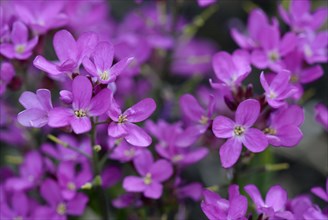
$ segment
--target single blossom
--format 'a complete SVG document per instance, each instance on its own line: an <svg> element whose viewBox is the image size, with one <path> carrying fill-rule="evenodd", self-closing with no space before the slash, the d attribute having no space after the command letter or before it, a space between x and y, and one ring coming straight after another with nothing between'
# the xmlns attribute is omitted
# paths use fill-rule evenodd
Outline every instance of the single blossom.
<svg viewBox="0 0 328 220"><path fill-rule="evenodd" d="M143 203L141 199L139 194L137 193L128 193L130 192L123 194L116 198L112 201L112 205L116 208L120 209L130 207L128 206L135 207L140 207L144 204Z"/></svg>
<svg viewBox="0 0 328 220"><path fill-rule="evenodd" d="M228 140L221 146L220 151L220 157L223 168L228 168L232 166L236 163L240 156L242 149L242 144L249 150L252 152L260 152L266 149L268 145L268 141L266 137L263 132L258 129L252 127L256 121L260 113L260 105L258 101L253 99L247 99L239 104L237 108L234 121L224 116L219 116L214 119L213 126L212 130L215 136L219 138L228 138Z"/></svg>
<svg viewBox="0 0 328 220"><path fill-rule="evenodd" d="M5 93L7 85L10 83L13 78L15 74L15 70L12 64L8 62L2 62L0 68L0 96L1 96Z"/></svg>
<svg viewBox="0 0 328 220"><path fill-rule="evenodd" d="M248 49L246 50L258 48L260 45L260 38L262 34L263 28L263 27L268 26L269 26L271 22L269 20L266 14L261 9L257 8L253 10L252 10L249 15L247 25L247 29L243 32L247 32L246 33L242 33L238 30L236 28L232 28L231 31L231 35L235 42L243 49ZM272 19L273 26L277 27L278 25L278 21L274 19Z"/></svg>
<svg viewBox="0 0 328 220"><path fill-rule="evenodd" d="M328 108L323 104L317 104L315 107L315 118L318 123L322 125L325 130L328 131Z"/></svg>
<svg viewBox="0 0 328 220"><path fill-rule="evenodd" d="M51 94L49 90L45 89L38 89L35 94L29 91L26 91L20 96L19 101L26 109L18 114L17 119L20 124L27 127L35 127L39 128L42 127L48 123L48 115L49 111L53 109L52 103L51 100Z"/></svg>
<svg viewBox="0 0 328 220"><path fill-rule="evenodd" d="M201 199L203 192L203 185L197 182L185 183L180 177L176 178L174 185L175 189L175 193L178 199L182 200L187 198L191 199L195 201L199 201Z"/></svg>
<svg viewBox="0 0 328 220"><path fill-rule="evenodd" d="M319 28L323 25L327 18L328 13L327 8L328 7L321 7L317 9L316 9L312 14L310 10L311 8L311 1L309 0L301 0L303 1L295 0L291 0L289 6L288 11L281 5L279 5L279 13L284 22L289 25L292 29L293 31L297 32L301 32L309 30L313 30L313 31Z"/></svg>
<svg viewBox="0 0 328 220"><path fill-rule="evenodd" d="M144 121L146 119L154 112L156 108L156 104L152 98L146 98L126 110L122 114L121 110L114 100L112 101L112 105L108 112L109 117L114 121L109 124L108 130L108 136L115 138L123 138L130 144L141 147L146 147L150 145L152 141L151 138L143 129L133 123Z"/></svg>
<svg viewBox="0 0 328 220"><path fill-rule="evenodd" d="M209 190L204 190L203 194L204 196L204 201L202 201L201 206L202 210L205 214L209 220L227 219L232 220L246 220L247 218L245 217L247 210L248 206L246 196L240 195L239 190L239 186L235 185L231 185L229 188L229 200L222 198L217 194Z"/></svg>
<svg viewBox="0 0 328 220"><path fill-rule="evenodd" d="M173 173L173 169L171 164L167 161L162 159L155 161L149 151L144 151L143 153L134 159L134 165L137 171L141 176L141 177L132 176L128 176L124 178L123 184L123 188L128 192L142 192L145 197L154 199L158 199L162 196L163 188L162 182L168 180Z"/></svg>
<svg viewBox="0 0 328 220"><path fill-rule="evenodd" d="M296 35L291 32L287 33L280 39L280 32L277 27L269 26L263 26L262 29L261 34L259 38L260 47L252 52L251 59L252 63L258 68L262 69L269 68L274 71L279 71L284 68L282 60L284 57L296 47L297 39Z"/></svg>
<svg viewBox="0 0 328 220"><path fill-rule="evenodd" d="M296 145L299 143L303 136L302 132L299 127L301 126L304 121L304 110L300 107L296 105L293 105L286 108L282 108L273 113L272 113L268 127L264 129L264 133L265 133L268 139L270 144L277 147L282 146L291 147Z"/></svg>
<svg viewBox="0 0 328 220"><path fill-rule="evenodd" d="M328 179L327 177L326 183L326 187L325 189L321 187L313 187L311 190L311 192L326 202L328 202Z"/></svg>
<svg viewBox="0 0 328 220"><path fill-rule="evenodd" d="M18 21L16 21L13 25L11 33L11 43L4 43L0 44L0 54L10 59L14 59L25 60L29 58L32 54L32 52L34 48L38 42L38 38L36 35L33 39L29 40L28 41L29 37L28 28L22 22Z"/></svg>
<svg viewBox="0 0 328 220"><path fill-rule="evenodd" d="M318 33L310 32L308 32L305 34L300 35L299 39L298 48L303 54L303 56L305 60L308 64L323 63L324 63L328 62L328 31L326 30Z"/></svg>
<svg viewBox="0 0 328 220"><path fill-rule="evenodd" d="M71 33L66 30L61 30L56 33L54 37L53 42L54 49L59 61L51 62L47 60L42 56L40 55L35 58L33 62L35 67L50 74L50 76L57 76L66 73L72 73L79 72L79 67L85 57L90 55L99 40L96 34L91 32L87 32L83 34L79 37L76 42L74 38Z"/></svg>
<svg viewBox="0 0 328 220"><path fill-rule="evenodd" d="M188 122L191 122L192 126L194 126L199 130L200 134L204 133L207 130L211 123L211 121L213 114L214 108L216 103L215 102L214 96L210 95L209 102L206 108L203 108L196 99L195 97L190 94L185 94L179 99L181 109Z"/></svg>
<svg viewBox="0 0 328 220"><path fill-rule="evenodd" d="M44 214L45 219L55 219L66 220L68 215L74 215L78 216L83 214L85 208L88 201L88 197L82 193L78 193L72 198L66 201L62 196L61 191L58 183L51 179L46 179L42 184L40 189L40 193L49 206L48 210Z"/></svg>
<svg viewBox="0 0 328 220"><path fill-rule="evenodd" d="M206 7L210 5L215 3L217 1L215 0L197 0L198 5L201 7Z"/></svg>
<svg viewBox="0 0 328 220"><path fill-rule="evenodd" d="M120 161L121 163L125 163L130 161L140 154L142 154L143 150L142 148L131 145L125 141L122 141L113 151L109 156L109 158Z"/></svg>
<svg viewBox="0 0 328 220"><path fill-rule="evenodd" d="M307 195L301 195L296 197L291 200L290 199L286 205L286 210L292 212L294 218L292 219L304 219L304 215L307 211L308 209L313 207L313 204L309 196Z"/></svg>
<svg viewBox="0 0 328 220"><path fill-rule="evenodd" d="M92 84L88 78L84 76L78 76L73 79L72 85L72 89L73 99L71 108L57 107L49 111L49 120L48 125L51 127L64 127L70 125L75 133L79 134L87 132L91 130L91 124L90 117L99 116L103 114L108 110L112 93L109 89L106 88L97 93L93 98L92 95L93 89Z"/></svg>
<svg viewBox="0 0 328 220"><path fill-rule="evenodd" d="M89 56L91 58L85 57L83 61L83 65L87 72L91 74L92 76L97 78L100 83L107 84L115 81L117 76L121 74L124 69L130 64L133 58L125 58L116 63L117 64L112 65L114 56L114 48L112 44L108 42L101 42L96 45L94 52Z"/></svg>
<svg viewBox="0 0 328 220"><path fill-rule="evenodd" d="M270 219L280 218L285 219L292 219L292 213L288 211L285 210L287 201L288 200L287 193L282 187L278 185L274 186L271 187L267 193L265 200L264 202L262 198L262 197L257 187L256 186L251 184L244 187L245 191L249 194L255 205L257 213L259 214L263 213L262 214Z"/></svg>
<svg viewBox="0 0 328 220"><path fill-rule="evenodd" d="M286 104L285 100L295 94L296 90L291 84L290 86L290 76L291 78L290 72L286 70L282 70L273 78L271 83L269 84L266 78L265 77L263 72L261 73L260 78L261 84L264 90L265 90L265 94L266 100L271 107L276 108L286 105Z"/></svg>

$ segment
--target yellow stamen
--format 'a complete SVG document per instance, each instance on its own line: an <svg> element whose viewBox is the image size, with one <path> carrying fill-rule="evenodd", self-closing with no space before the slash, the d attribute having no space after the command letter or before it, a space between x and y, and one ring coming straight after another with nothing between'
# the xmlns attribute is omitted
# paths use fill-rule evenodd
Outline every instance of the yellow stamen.
<svg viewBox="0 0 328 220"><path fill-rule="evenodd" d="M127 116L125 115L120 115L118 121L118 123L123 123L127 121Z"/></svg>
<svg viewBox="0 0 328 220"><path fill-rule="evenodd" d="M234 129L234 134L237 136L241 136L245 131L245 129L241 126L236 126Z"/></svg>
<svg viewBox="0 0 328 220"><path fill-rule="evenodd" d="M274 135L278 132L274 129L272 128L265 128L264 131L265 134Z"/></svg>
<svg viewBox="0 0 328 220"><path fill-rule="evenodd" d="M66 205L63 203L59 203L56 210L59 215L65 215L66 213Z"/></svg>
<svg viewBox="0 0 328 220"><path fill-rule="evenodd" d="M81 117L85 117L86 116L86 112L84 110L80 109L81 110L75 110L74 113L76 116L80 118Z"/></svg>
<svg viewBox="0 0 328 220"><path fill-rule="evenodd" d="M148 185L152 183L151 174L149 173L148 172L144 178L144 182L147 186Z"/></svg>

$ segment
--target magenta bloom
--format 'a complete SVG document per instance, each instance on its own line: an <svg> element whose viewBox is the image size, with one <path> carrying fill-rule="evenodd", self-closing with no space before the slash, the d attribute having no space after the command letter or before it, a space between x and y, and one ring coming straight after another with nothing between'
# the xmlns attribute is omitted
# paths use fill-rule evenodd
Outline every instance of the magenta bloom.
<svg viewBox="0 0 328 220"><path fill-rule="evenodd" d="M260 48L253 51L251 56L251 60L254 65L258 68L262 69L269 68L274 71L280 71L283 67L282 58L287 54L292 51L295 47L297 42L297 38L295 34L290 32L284 35L282 39L280 39L280 33L277 27L268 26L264 26L261 30L261 35L260 33L259 40Z"/></svg>
<svg viewBox="0 0 328 220"><path fill-rule="evenodd" d="M42 34L46 33L49 29L55 29L63 26L69 21L66 15L61 12L64 6L65 2L61 1L57 1L49 3L49 2L45 0L40 1L36 1L30 2L20 1L15 4L16 15L30 27L31 27L34 32L38 34Z"/></svg>
<svg viewBox="0 0 328 220"><path fill-rule="evenodd" d="M317 104L315 108L315 117L317 122L321 124L326 131L328 131L328 108L323 104Z"/></svg>
<svg viewBox="0 0 328 220"><path fill-rule="evenodd" d="M39 128L42 127L48 123L48 114L50 110L52 110L51 94L49 90L45 89L39 89L34 93L27 91L26 91L20 96L19 101L26 109L18 114L17 119L20 124L27 127L35 127Z"/></svg>
<svg viewBox="0 0 328 220"><path fill-rule="evenodd" d="M142 148L131 145L125 141L123 140L120 145L117 146L110 155L109 158L116 160L117 160L123 163L128 162L132 160L137 156L140 154L142 154L143 149Z"/></svg>
<svg viewBox="0 0 328 220"><path fill-rule="evenodd" d="M59 185L55 181L51 179L46 179L41 186L40 192L43 197L50 207L47 213L47 218L43 219L52 219L67 220L66 215L82 215L84 211L86 205L88 201L88 197L81 193L77 193L76 196L69 200L65 200L62 196Z"/></svg>
<svg viewBox="0 0 328 220"><path fill-rule="evenodd" d="M237 50L231 55L226 52L220 52L214 55L212 63L215 73L217 77L222 83L216 84L212 83L212 87L218 88L226 86L234 89L241 84L243 80L247 77L251 70L249 59L249 54L245 51L241 50Z"/></svg>
<svg viewBox="0 0 328 220"><path fill-rule="evenodd" d="M40 55L35 58L33 62L34 66L39 69L48 73L53 76L54 76L66 73L78 73L80 65L85 56L89 56L93 50L97 43L98 39L97 34L90 32L83 33L76 42L74 38L71 33L66 30L61 30L56 33L54 37L53 42L54 49L59 60L60 61L52 62L47 61L44 57Z"/></svg>
<svg viewBox="0 0 328 220"><path fill-rule="evenodd" d="M302 132L299 127L301 126L304 120L304 112L302 108L296 105L295 105L280 109L272 114L270 119L270 123L268 127L264 131L268 139L270 144L277 147L282 146L291 147L296 145L299 143L303 136Z"/></svg>
<svg viewBox="0 0 328 220"><path fill-rule="evenodd" d="M258 189L255 185L248 185L244 187L245 190L249 195L253 201L256 207L256 211L260 214L263 213L264 215L270 219L282 218L283 219L292 219L292 213L288 211L285 211L285 207L287 202L288 196L287 198L287 193L281 186L277 185L270 188L266 196L265 201L263 201L263 200L260 193Z"/></svg>
<svg viewBox="0 0 328 220"><path fill-rule="evenodd" d="M93 89L92 88L92 84L88 78L84 76L77 76L73 81L72 86L72 90L73 98L72 107L70 108L57 107L49 111L49 120L48 125L51 127L62 127L70 125L75 133L79 134L87 132L91 129L91 124L90 117L99 116L103 114L108 110L112 93L109 89L106 88L102 90L93 97L92 96Z"/></svg>
<svg viewBox="0 0 328 220"><path fill-rule="evenodd" d="M318 33L310 32L309 32L300 36L299 41L299 50L303 52L304 59L305 59L307 63L311 64L318 63L324 63L328 62L328 31L322 31Z"/></svg>
<svg viewBox="0 0 328 220"><path fill-rule="evenodd" d="M290 72L286 70L282 70L275 76L270 84L268 84L267 79L266 81L263 71L261 74L260 78L261 84L263 88L265 91L266 100L270 106L274 108L278 108L286 104L285 99L292 96L296 91L296 90L293 86L289 84L291 75L290 76Z"/></svg>
<svg viewBox="0 0 328 220"><path fill-rule="evenodd" d="M113 104L108 112L109 117L114 121L109 124L108 130L108 136L115 138L123 138L129 143L136 146L142 147L146 147L150 145L152 141L151 138L143 129L133 123L144 121L146 119L154 112L156 108L156 104L152 98L146 98L128 109L122 113L121 109L119 107L113 99Z"/></svg>
<svg viewBox="0 0 328 220"><path fill-rule="evenodd" d="M0 53L4 56L10 59L14 59L25 60L29 58L32 54L33 49L36 45L38 42L38 38L37 36L32 39L33 40L28 40L29 35L28 30L28 28L22 22L18 21L16 21L13 25L11 33L11 39L12 43L4 43L0 44Z"/></svg>
<svg viewBox="0 0 328 220"><path fill-rule="evenodd" d="M15 70L12 64L8 62L3 62L1 63L0 72L0 96L1 96L5 93L7 85L10 83L13 78L15 74Z"/></svg>
<svg viewBox="0 0 328 220"><path fill-rule="evenodd" d="M101 42L96 45L94 52L91 54L90 58L86 57L84 58L83 63L84 68L93 76L96 77L99 82L105 84L115 81L116 77L126 68L133 59L134 58L126 58L119 61L119 62L112 66L114 53L114 49L113 45L107 42Z"/></svg>
<svg viewBox="0 0 328 220"><path fill-rule="evenodd" d="M235 121L231 120L231 119L224 116L220 116L216 117L213 123L213 132L216 137L221 138L228 138L228 140L221 146L220 151L220 156L222 165L224 168L228 168L234 165L237 161L241 153L242 149L242 144L244 144L246 148L252 152L260 152L264 150L268 145L268 141L266 137L263 132L258 129L252 127L256 121L260 113L260 105L258 101L253 99L249 99L240 103L236 111L235 117Z"/></svg>
<svg viewBox="0 0 328 220"><path fill-rule="evenodd" d="M144 196L148 198L157 199L161 197L163 189L163 185L161 183L169 179L173 172L172 165L167 161L162 159L155 162L150 152L145 150L143 153L134 159L134 165L137 171L142 177L130 176L125 177L123 184L123 188L128 192L143 192Z"/></svg>
<svg viewBox="0 0 328 220"><path fill-rule="evenodd" d="M217 1L215 0L197 0L198 5L201 7L205 7L215 3Z"/></svg>
<svg viewBox="0 0 328 220"><path fill-rule="evenodd" d="M222 198L217 194L209 190L204 190L203 194L204 196L204 201L202 201L201 206L202 210L205 214L209 220L227 219L232 220L246 220L247 218L245 217L247 210L248 206L246 196L240 195L239 190L239 186L235 185L231 185L229 188L229 200Z"/></svg>
<svg viewBox="0 0 328 220"><path fill-rule="evenodd" d="M295 0L291 0L290 3L289 7L289 11L287 12L282 5L279 5L279 13L284 22L289 25L292 29L292 30L296 32L300 32L308 30L315 30L319 28L323 25L327 18L328 10L327 12L327 7L318 8L317 10L312 13L310 12L311 6L311 1L309 0L301 0L303 1Z"/></svg>
<svg viewBox="0 0 328 220"><path fill-rule="evenodd" d="M328 202L328 179L327 177L326 183L326 187L325 189L321 187L315 187L311 189L311 192L323 200L327 202Z"/></svg>
<svg viewBox="0 0 328 220"><path fill-rule="evenodd" d="M266 14L260 9L256 8L250 12L248 19L246 34L242 33L235 28L231 28L231 35L234 40L239 46L240 47L244 49L254 49L260 46L260 37L262 33L264 25L265 26L269 26L270 24L269 20ZM277 26L278 24L277 20L273 20L274 26Z"/></svg>

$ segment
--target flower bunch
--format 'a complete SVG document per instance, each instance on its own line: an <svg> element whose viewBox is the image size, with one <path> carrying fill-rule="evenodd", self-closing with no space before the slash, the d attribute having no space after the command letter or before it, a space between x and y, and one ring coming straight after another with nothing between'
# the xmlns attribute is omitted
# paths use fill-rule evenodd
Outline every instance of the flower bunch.
<svg viewBox="0 0 328 220"><path fill-rule="evenodd" d="M225 3L213 0L183 1L159 1L155 3L135 1L135 9L129 11L120 21L114 20L115 1L110 8L106 0L92 1L3 1L0 7L2 24L0 34L1 73L0 78L0 140L3 145L5 162L0 165L0 219L70 219L74 216L83 219L171 219L191 219L194 203L211 220L229 219L326 219L328 212L304 194L288 200L287 191L278 184L269 188L264 201L261 195L262 185L240 176L259 171L271 176L272 171L287 169L288 163L260 162L261 158L274 157L272 152L297 147L304 136L301 127L305 121L304 101L306 101L308 84L323 77L327 57L328 31L322 28L327 19L327 7L320 7L313 11L310 1L291 0L289 6L277 5L277 10L286 28L275 18L270 18L259 8L250 10L247 26L243 31L235 26L231 28L231 36L239 48L231 52L219 51L215 43L196 34L202 27ZM315 119L328 131L328 109L320 102L315 108ZM210 169L204 168L213 157L223 183L211 181ZM328 201L328 180L325 189L315 186L311 191L324 201ZM187 10L190 5L202 11L191 20L180 11ZM249 195L254 205L250 205L239 186ZM228 194L228 200L220 196Z"/></svg>

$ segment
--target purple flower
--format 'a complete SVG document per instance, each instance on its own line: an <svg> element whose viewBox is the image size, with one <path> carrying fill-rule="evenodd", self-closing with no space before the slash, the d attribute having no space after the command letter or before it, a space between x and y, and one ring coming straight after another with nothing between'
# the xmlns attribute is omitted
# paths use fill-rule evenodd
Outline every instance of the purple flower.
<svg viewBox="0 0 328 220"><path fill-rule="evenodd" d="M35 58L33 62L34 66L39 69L48 73L52 76L54 76L66 73L72 73L79 72L79 67L85 57L90 55L97 43L98 39L97 34L90 32L83 33L76 42L70 32L66 30L61 30L56 33L53 40L53 44L56 54L60 61L52 62L47 61L44 57L40 55Z"/></svg>
<svg viewBox="0 0 328 220"><path fill-rule="evenodd" d="M284 22L289 25L292 29L292 30L296 32L300 32L308 30L315 30L319 28L323 25L327 18L327 7L322 7L317 9L315 12L311 13L310 11L311 5L310 6L311 1L307 0L301 0L303 1L295 0L291 0L290 3L289 7L289 11L287 12L282 5L279 5L279 13Z"/></svg>
<svg viewBox="0 0 328 220"><path fill-rule="evenodd" d="M127 193L120 195L120 196L112 201L112 204L114 207L119 209L128 207L130 206L135 207L139 207L143 205L141 198L140 200L140 195L136 193Z"/></svg>
<svg viewBox="0 0 328 220"><path fill-rule="evenodd" d="M198 5L201 7L205 7L215 3L217 1L215 0L197 0Z"/></svg>
<svg viewBox="0 0 328 220"><path fill-rule="evenodd" d="M295 48L297 42L297 38L295 34L290 32L284 35L282 39L280 39L280 33L278 27L267 26L263 26L261 30L261 35L260 33L259 40L260 48L253 51L251 56L251 60L254 65L258 68L262 69L269 68L274 71L280 71L283 67L282 58L285 56Z"/></svg>
<svg viewBox="0 0 328 220"><path fill-rule="evenodd" d="M10 83L13 78L15 74L15 70L12 64L8 62L3 62L1 63L0 72L0 96L1 96L5 93L7 85Z"/></svg>
<svg viewBox="0 0 328 220"><path fill-rule="evenodd" d="M237 50L231 55L226 52L220 52L214 55L212 63L215 73L217 77L222 83L218 84L212 83L212 87L216 88L220 88L222 86L226 86L234 90L235 88L241 84L243 80L247 77L251 70L249 62L249 54L245 51L241 50Z"/></svg>
<svg viewBox="0 0 328 220"><path fill-rule="evenodd" d="M174 184L176 188L175 191L176 196L181 200L189 198L195 201L199 201L201 199L203 191L203 185L197 182L194 182L186 184L183 182L181 178L176 178L175 183L176 184Z"/></svg>
<svg viewBox="0 0 328 220"><path fill-rule="evenodd" d="M37 36L32 39L33 40L28 41L28 36L29 36L27 27L21 22L20 21L16 21L13 25L11 33L11 39L12 43L4 43L0 44L0 53L4 56L10 59L16 59L23 60L27 59L32 55L32 51L38 42L38 38Z"/></svg>
<svg viewBox="0 0 328 220"><path fill-rule="evenodd" d="M152 155L149 151L144 151L143 153L134 159L134 165L137 171L142 177L130 176L125 177L123 184L123 188L128 192L143 192L144 196L148 198L157 199L161 197L163 189L163 185L161 183L169 179L173 172L172 165L167 161L162 159L154 162Z"/></svg>
<svg viewBox="0 0 328 220"><path fill-rule="evenodd" d="M117 76L122 73L122 72L129 64L134 58L126 58L121 60L112 66L114 53L114 49L113 45L107 42L101 42L96 45L94 52L91 54L90 58L86 57L84 58L83 63L84 68L93 76L97 78L100 83L107 84L111 82L114 82Z"/></svg>
<svg viewBox="0 0 328 220"><path fill-rule="evenodd" d="M270 84L268 84L267 79L266 81L263 71L261 74L260 78L261 84L264 90L265 90L265 94L266 100L271 107L276 108L286 105L285 99L292 96L296 91L296 90L293 86L289 84L291 75L289 71L285 70L282 70L275 76Z"/></svg>
<svg viewBox="0 0 328 220"><path fill-rule="evenodd" d="M67 214L68 215L82 215L84 211L86 205L88 201L88 197L86 196L82 193L77 193L76 196L69 200L65 200L62 196L59 185L53 180L51 179L46 179L41 186L40 191L40 192L42 196L48 204L49 205L48 218L46 219L58 219L62 220L66 219Z"/></svg>
<svg viewBox="0 0 328 220"><path fill-rule="evenodd" d="M101 176L102 183L102 187L107 188L108 188L114 185L120 180L122 176L122 172L121 172L120 168L119 168L115 166L108 166L102 171Z"/></svg>
<svg viewBox="0 0 328 220"><path fill-rule="evenodd" d="M311 190L311 192L323 200L327 202L328 202L328 179L327 177L326 183L326 187L325 189L321 187L313 187Z"/></svg>
<svg viewBox="0 0 328 220"><path fill-rule="evenodd" d="M87 161L79 164L71 161L63 161L65 162L61 162L58 166L57 173L58 184L61 190L61 194L64 199L69 200L76 196L78 190L86 183L92 179L92 172L90 166ZM80 165L80 167L79 171L76 170L76 165Z"/></svg>
<svg viewBox="0 0 328 220"><path fill-rule="evenodd" d="M268 145L268 141L266 137L263 132L258 129L252 127L256 121L260 113L260 105L258 101L253 99L247 99L239 104L237 108L234 121L224 116L219 116L214 119L213 126L213 132L216 137L221 138L228 138L228 140L221 146L220 151L220 156L222 165L224 168L228 168L234 165L237 161L241 153L242 149L242 144L244 144L246 148L252 152L260 152L264 150Z"/></svg>
<svg viewBox="0 0 328 220"><path fill-rule="evenodd" d="M72 103L72 108L57 107L53 109L49 112L49 120L48 125L51 127L62 127L70 125L75 133L79 134L87 132L91 129L91 124L90 117L99 116L103 114L108 110L112 93L108 88L102 89L102 90L92 98L92 84L88 78L84 76L78 76L73 80L72 87L73 100Z"/></svg>
<svg viewBox="0 0 328 220"><path fill-rule="evenodd" d="M302 97L303 93L303 89L302 85L305 84L312 82L320 78L323 74L323 70L321 66L320 65L310 66L305 66L304 68L303 61L303 55L299 51L295 50L285 57L284 62L286 69L288 69L291 73L290 82L294 85L297 90L297 91L294 96L295 99L299 99Z"/></svg>
<svg viewBox="0 0 328 220"><path fill-rule="evenodd" d="M18 177L14 177L10 178L7 180L5 185L6 189L11 190L18 191L32 188L37 186L44 172L44 166L43 159L40 154L40 153L36 151L32 151L25 155L24 163L20 165L19 170L20 176Z"/></svg>
<svg viewBox="0 0 328 220"><path fill-rule="evenodd" d="M301 195L299 196L298 196L289 201L288 202L286 205L286 210L292 212L294 218L292 218L296 220L300 219L304 219L303 215L305 214L308 209L313 207L312 201L311 200L308 195Z"/></svg>
<svg viewBox="0 0 328 220"><path fill-rule="evenodd" d="M62 13L63 5L64 7L65 2L60 1L56 1L51 3L45 0L41 1L25 2L20 1L15 4L16 15L25 23L32 28L33 31L39 34L43 34L47 32L47 31L51 29L55 29L63 26L67 23L68 19L66 15Z"/></svg>
<svg viewBox="0 0 328 220"><path fill-rule="evenodd" d="M299 37L299 43L298 47L300 51L302 51L305 61L310 64L319 63L326 63L328 60L328 48L327 50L328 42L328 31L323 31L318 33L308 32L304 34Z"/></svg>
<svg viewBox="0 0 328 220"><path fill-rule="evenodd" d="M270 144L277 147L282 146L291 147L296 145L299 143L303 136L302 132L299 127L301 126L304 120L304 112L302 108L296 105L294 105L289 107L280 109L273 113L272 114L270 119L270 123L267 128L264 129L264 132L266 135Z"/></svg>
<svg viewBox="0 0 328 220"><path fill-rule="evenodd" d="M128 162L132 160L137 156L140 154L142 154L143 149L142 148L131 145L125 141L122 141L113 151L110 155L109 158L116 160L117 160L123 163Z"/></svg>
<svg viewBox="0 0 328 220"><path fill-rule="evenodd" d="M257 8L251 11L248 19L247 30L248 33L244 34L240 32L235 28L231 28L231 33L232 37L234 40L241 48L246 49L254 49L260 46L260 37L262 33L264 25L265 26L269 26L270 24L269 20L266 14L260 9ZM273 25L277 27L278 23L277 20L273 20Z"/></svg>
<svg viewBox="0 0 328 220"><path fill-rule="evenodd" d="M317 104L315 107L315 118L317 122L321 124L326 131L328 131L328 108L323 104Z"/></svg>
<svg viewBox="0 0 328 220"><path fill-rule="evenodd" d="M18 114L17 119L20 124L27 127L35 127L39 128L42 127L48 123L48 114L50 110L52 110L51 94L49 90L45 89L39 89L34 93L27 91L26 91L20 96L19 101L26 109Z"/></svg>
<svg viewBox="0 0 328 220"><path fill-rule="evenodd" d="M123 138L129 143L136 146L142 147L146 147L150 145L152 141L151 138L143 129L133 123L144 121L146 119L154 112L156 108L156 104L152 98L146 98L129 108L125 111L123 113L119 107L114 100L112 105L108 112L109 117L114 121L109 124L108 130L108 136L115 138Z"/></svg>
<svg viewBox="0 0 328 220"><path fill-rule="evenodd" d="M285 211L285 208L288 197L287 198L287 193L282 187L278 185L274 186L271 187L267 193L266 197L264 202L259 191L257 187L256 186L251 184L244 187L245 190L249 195L255 204L256 210L259 214L264 214L264 216L269 217L269 219L281 218L286 219L292 219L292 213L288 211Z"/></svg>
<svg viewBox="0 0 328 220"><path fill-rule="evenodd" d="M246 220L247 218L245 217L247 210L248 206L246 196L240 195L239 190L239 186L235 185L231 185L229 188L229 200L222 198L217 194L209 190L204 190L203 194L204 196L204 201L202 201L201 206L202 210L205 214L209 220L227 219L232 220Z"/></svg>
<svg viewBox="0 0 328 220"><path fill-rule="evenodd" d="M209 102L207 108L205 109L201 106L197 100L190 94L184 94L180 99L180 107L183 113L187 120L188 121L190 122L199 130L200 134L205 133L207 129L211 123L211 121L213 113L214 108L216 103L215 102L214 96L210 96Z"/></svg>

